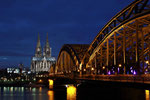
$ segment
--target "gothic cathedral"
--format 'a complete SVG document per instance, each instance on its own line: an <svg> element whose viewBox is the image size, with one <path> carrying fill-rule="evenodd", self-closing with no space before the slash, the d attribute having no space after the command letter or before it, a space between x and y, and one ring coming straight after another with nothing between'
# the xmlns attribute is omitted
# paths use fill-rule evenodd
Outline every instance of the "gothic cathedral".
<svg viewBox="0 0 150 100"><path fill-rule="evenodd" d="M38 39L36 48L35 55L36 56L32 57L31 66L31 72L35 73L44 72L48 72L50 70L50 66L56 62L56 61L55 57L51 57L51 50L48 39L48 35L47 33L47 37L45 45L43 49L43 56L42 53L42 49L40 41L40 37L38 33Z"/></svg>

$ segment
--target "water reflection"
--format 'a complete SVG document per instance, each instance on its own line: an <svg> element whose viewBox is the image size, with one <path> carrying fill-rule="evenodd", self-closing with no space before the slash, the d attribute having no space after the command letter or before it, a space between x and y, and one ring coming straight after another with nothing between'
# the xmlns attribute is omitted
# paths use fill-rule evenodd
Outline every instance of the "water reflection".
<svg viewBox="0 0 150 100"><path fill-rule="evenodd" d="M40 87L39 90L39 92L42 92L42 87Z"/></svg>
<svg viewBox="0 0 150 100"><path fill-rule="evenodd" d="M13 92L13 87L11 87L10 90L10 92Z"/></svg>
<svg viewBox="0 0 150 100"><path fill-rule="evenodd" d="M145 90L145 92L146 100L150 100L150 91L149 90Z"/></svg>
<svg viewBox="0 0 150 100"><path fill-rule="evenodd" d="M38 87L40 88L36 87L38 88L33 87L35 88L29 87L30 88L26 87L27 88L23 87L0 87L1 91L0 89L0 100L54 100L54 93L55 92L51 91L49 93L47 88ZM48 91L48 95L47 93Z"/></svg>
<svg viewBox="0 0 150 100"><path fill-rule="evenodd" d="M67 86L67 100L76 100L76 87L72 86Z"/></svg>
<svg viewBox="0 0 150 100"><path fill-rule="evenodd" d="M32 92L35 93L36 92L36 88L32 88Z"/></svg>
<svg viewBox="0 0 150 100"><path fill-rule="evenodd" d="M39 87L39 100L42 100L42 87Z"/></svg>
<svg viewBox="0 0 150 100"><path fill-rule="evenodd" d="M36 88L32 88L32 93L31 91L33 98L33 100L36 100Z"/></svg>
<svg viewBox="0 0 150 100"><path fill-rule="evenodd" d="M48 92L49 100L54 100L54 91L49 90Z"/></svg>
<svg viewBox="0 0 150 100"><path fill-rule="evenodd" d="M16 92L18 88L16 87L14 88L15 92Z"/></svg>
<svg viewBox="0 0 150 100"><path fill-rule="evenodd" d="M13 97L13 87L10 87L8 91L9 93L10 91L10 96Z"/></svg>
<svg viewBox="0 0 150 100"><path fill-rule="evenodd" d="M32 91L32 88L30 86L29 90Z"/></svg>
<svg viewBox="0 0 150 100"><path fill-rule="evenodd" d="M150 90L139 89L131 88L112 87L94 86L93 87L87 88L87 86L82 86L81 85L76 88L75 86L71 85L67 85L67 88L64 88L64 87L60 89L60 88L54 90L49 90L48 88L40 87L3 87L0 88L0 100L77 100L98 100L94 98L100 98L98 97L104 98L108 100L113 100L111 99L120 100L150 100Z"/></svg>
<svg viewBox="0 0 150 100"><path fill-rule="evenodd" d="M24 92L24 87L21 87L21 92Z"/></svg>

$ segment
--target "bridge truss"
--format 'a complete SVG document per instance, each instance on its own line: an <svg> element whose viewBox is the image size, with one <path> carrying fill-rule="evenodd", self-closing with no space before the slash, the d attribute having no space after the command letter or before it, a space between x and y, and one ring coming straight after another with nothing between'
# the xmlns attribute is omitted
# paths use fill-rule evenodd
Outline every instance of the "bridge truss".
<svg viewBox="0 0 150 100"><path fill-rule="evenodd" d="M149 0L137 0L121 11L110 20L99 33L91 44L82 61L81 66L82 64L82 69L80 70L86 69L86 73L91 74L91 73L100 74L139 74L144 73L149 70L148 69L148 64L150 61L150 11Z"/></svg>
<svg viewBox="0 0 150 100"><path fill-rule="evenodd" d="M102 29L95 38L88 48L82 53L83 49L76 51L83 54L83 57L77 57L79 56L74 49L69 46L64 46L61 50L57 61L55 73L59 72L63 73L67 70L68 71L75 71L80 73L80 75L88 74L103 75L116 74L114 75L121 74L144 74L149 73L150 69L150 0L136 0L113 17ZM66 55L66 58L64 58L64 55Z"/></svg>

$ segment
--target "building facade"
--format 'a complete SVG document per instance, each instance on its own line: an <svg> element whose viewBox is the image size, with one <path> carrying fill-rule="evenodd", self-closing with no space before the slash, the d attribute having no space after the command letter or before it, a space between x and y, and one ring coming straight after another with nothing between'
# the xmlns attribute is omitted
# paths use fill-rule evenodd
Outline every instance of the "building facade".
<svg viewBox="0 0 150 100"><path fill-rule="evenodd" d="M48 39L48 35L47 33L47 37L45 45L43 49L43 53L42 54L42 49L40 41L40 37L38 33L38 39L36 48L35 52L35 56L33 58L32 56L31 67L31 72L35 73L44 72L48 72L50 68L50 66L56 62L56 61L55 57L51 57L51 50Z"/></svg>

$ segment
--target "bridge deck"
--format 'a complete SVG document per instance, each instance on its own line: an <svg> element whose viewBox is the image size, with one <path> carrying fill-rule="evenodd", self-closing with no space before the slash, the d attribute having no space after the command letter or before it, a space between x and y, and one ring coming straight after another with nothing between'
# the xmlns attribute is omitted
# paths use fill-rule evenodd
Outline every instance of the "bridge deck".
<svg viewBox="0 0 150 100"><path fill-rule="evenodd" d="M74 79L81 80L96 80L105 81L120 82L124 82L137 83L141 83L150 84L150 74L146 74L144 75L75 75L77 76L73 75L50 75L50 77L62 77Z"/></svg>
<svg viewBox="0 0 150 100"><path fill-rule="evenodd" d="M143 83L150 84L150 75L82 75L84 76L79 76L75 78L77 79L92 80L99 80L106 81L121 82L128 82L139 83Z"/></svg>

